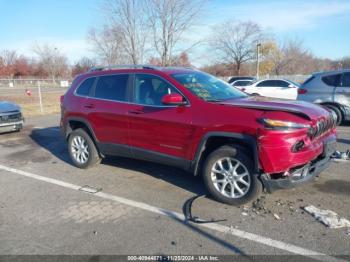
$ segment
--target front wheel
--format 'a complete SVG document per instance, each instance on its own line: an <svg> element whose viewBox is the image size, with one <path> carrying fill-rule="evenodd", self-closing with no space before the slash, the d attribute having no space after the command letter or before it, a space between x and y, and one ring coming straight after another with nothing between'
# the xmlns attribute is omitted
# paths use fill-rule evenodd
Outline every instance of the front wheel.
<svg viewBox="0 0 350 262"><path fill-rule="evenodd" d="M335 113L337 117L336 123L337 127L339 124L340 126L343 120L343 117L341 112L339 108L335 106L331 105L327 105L326 107Z"/></svg>
<svg viewBox="0 0 350 262"><path fill-rule="evenodd" d="M262 193L262 185L254 171L254 166L252 161L244 149L244 148L232 146L223 146L212 152L207 158L204 164L203 175L204 182L208 190L215 199L221 202L232 205L241 205L254 200Z"/></svg>

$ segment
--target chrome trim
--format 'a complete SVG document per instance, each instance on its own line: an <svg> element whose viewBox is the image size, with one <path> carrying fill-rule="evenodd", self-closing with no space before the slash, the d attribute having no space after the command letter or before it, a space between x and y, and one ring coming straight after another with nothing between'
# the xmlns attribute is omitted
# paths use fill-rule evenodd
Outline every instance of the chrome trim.
<svg viewBox="0 0 350 262"><path fill-rule="evenodd" d="M21 121L13 122L4 123L0 124L0 127L3 127L17 125L22 124L22 126L24 122L22 119Z"/></svg>

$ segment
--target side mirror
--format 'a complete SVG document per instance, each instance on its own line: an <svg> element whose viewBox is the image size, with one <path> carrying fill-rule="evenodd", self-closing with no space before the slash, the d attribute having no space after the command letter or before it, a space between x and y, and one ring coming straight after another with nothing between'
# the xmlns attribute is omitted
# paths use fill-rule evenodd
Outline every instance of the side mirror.
<svg viewBox="0 0 350 262"><path fill-rule="evenodd" d="M163 96L162 99L162 103L165 105L183 105L187 104L186 100L184 98L181 94L175 93L171 93L173 94L168 94Z"/></svg>

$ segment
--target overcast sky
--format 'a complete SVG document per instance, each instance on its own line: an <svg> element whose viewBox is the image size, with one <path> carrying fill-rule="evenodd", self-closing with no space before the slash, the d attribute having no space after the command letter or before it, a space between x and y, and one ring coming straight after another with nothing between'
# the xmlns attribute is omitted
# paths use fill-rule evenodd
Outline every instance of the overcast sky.
<svg viewBox="0 0 350 262"><path fill-rule="evenodd" d="M210 32L212 26L225 20L232 19L245 21L250 20L258 23L279 39L290 38L297 38L303 40L306 47L312 51L316 56L335 59L350 55L350 0L331 1L327 0L292 1L274 0L210 0L197 24L186 37L196 40L206 37ZM0 0L0 50L7 49L16 49L19 53L31 56L31 47L36 42L52 43L62 50L69 58L72 63L82 56L93 56L86 40L87 31L93 26L103 25L103 16L99 9L102 0ZM212 58L208 52L201 53L207 50L202 46L190 56L196 65L202 65L210 62Z"/></svg>

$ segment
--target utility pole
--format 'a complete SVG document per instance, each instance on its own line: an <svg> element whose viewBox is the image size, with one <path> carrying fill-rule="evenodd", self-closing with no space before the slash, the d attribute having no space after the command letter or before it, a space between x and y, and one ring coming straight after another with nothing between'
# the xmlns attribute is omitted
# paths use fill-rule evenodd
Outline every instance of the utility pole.
<svg viewBox="0 0 350 262"><path fill-rule="evenodd" d="M256 48L257 46L257 53L256 62L257 60L256 69L256 77L258 81L259 79L259 55L260 51L261 43L257 43Z"/></svg>

